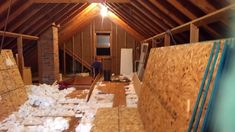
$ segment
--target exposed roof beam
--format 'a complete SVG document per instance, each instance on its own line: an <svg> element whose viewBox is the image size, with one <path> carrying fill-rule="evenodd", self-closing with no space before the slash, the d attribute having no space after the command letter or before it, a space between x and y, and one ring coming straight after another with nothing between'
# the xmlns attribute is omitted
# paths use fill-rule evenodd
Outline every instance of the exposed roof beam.
<svg viewBox="0 0 235 132"><path fill-rule="evenodd" d="M178 24L167 15L162 12L151 3L149 1L145 1L141 0L139 2L142 6L148 10L157 17L172 28L173 27L178 26Z"/></svg>
<svg viewBox="0 0 235 132"><path fill-rule="evenodd" d="M111 6L111 8L108 9L111 11L126 23L131 27L137 31L138 32L145 36L150 36L146 34L146 30L145 32L144 29L139 26L138 25L140 24L132 23L132 21L131 21L127 18L126 17L124 14L119 13L117 9L115 8L113 8L112 7L113 6L107 3L105 4L108 5L110 8Z"/></svg>
<svg viewBox="0 0 235 132"><path fill-rule="evenodd" d="M166 0L178 9L178 10L184 14L189 18L192 20L197 19L197 16L194 14L180 3L176 0ZM207 31L213 34L218 37L221 37L215 30L206 25L203 26L206 30Z"/></svg>
<svg viewBox="0 0 235 132"><path fill-rule="evenodd" d="M0 13L1 13L8 9L10 4L10 1L11 0L8 0L1 5L0 6ZM12 3L11 4L13 4L18 0L12 0Z"/></svg>
<svg viewBox="0 0 235 132"><path fill-rule="evenodd" d="M8 31L12 31L11 32L16 30L18 28L28 20L34 16L36 14L42 9L45 7L46 7L47 4L44 4L37 7L38 8L33 8L33 10L27 15L20 19L23 19L19 21L15 21L13 25L9 25L8 30Z"/></svg>
<svg viewBox="0 0 235 132"><path fill-rule="evenodd" d="M33 1L35 3L104 3L102 2L109 3L127 3L131 1L128 0L30 0Z"/></svg>
<svg viewBox="0 0 235 132"><path fill-rule="evenodd" d="M193 24L199 27L200 26L208 24L219 20L223 18L224 17L226 17L230 12L231 14L231 10L234 10L235 6L235 4L232 4L228 6L211 13L201 17L193 20L189 22L174 28L170 30L173 33L178 33L189 30L190 24ZM164 33L158 34L143 41L148 41L153 39L160 38L165 37L163 36L167 33L166 32L162 32Z"/></svg>
<svg viewBox="0 0 235 132"><path fill-rule="evenodd" d="M34 40L38 40L40 38L38 37L29 35L21 34L17 33L7 32L4 33L4 31L0 31L0 36L4 36L3 35L7 37L11 37L15 38L22 37L24 39Z"/></svg>
<svg viewBox="0 0 235 132"><path fill-rule="evenodd" d="M160 27L158 28L165 31L169 29L171 28L169 27L171 26L167 25L158 18L157 18L152 14L148 10L144 9L144 7L140 5L140 4L135 1L132 1L131 4L137 9L141 12L147 17L152 20L155 24L156 25Z"/></svg>
<svg viewBox="0 0 235 132"><path fill-rule="evenodd" d="M13 19L19 15L24 11L30 7L33 3L31 1L27 1L27 2L14 11L12 14L10 14L8 21L9 24ZM0 24L0 29L3 28L3 27L5 23L4 19Z"/></svg>
<svg viewBox="0 0 235 132"><path fill-rule="evenodd" d="M117 16L111 12L108 13L108 18L113 22L121 27L126 31L132 35L133 37L139 41L143 40L145 38L137 32L128 25L122 20Z"/></svg>
<svg viewBox="0 0 235 132"><path fill-rule="evenodd" d="M77 32L80 30L86 25L95 17L99 15L99 7L98 9L97 4L91 4L80 13L71 20L65 24L63 28L59 31L59 35L61 36L60 39L60 44L66 41L67 40Z"/></svg>
<svg viewBox="0 0 235 132"><path fill-rule="evenodd" d="M142 23L144 22L138 18L135 17L137 16L131 15L123 9L122 8L122 7L118 5L120 4L110 4L114 6L114 8L116 8L120 13L121 14L122 14L126 16L128 20L132 20L131 24L132 23L135 23L139 25L140 28L145 27L143 28L148 30L144 32L146 33L144 34L148 33L155 34L155 33L152 29L148 27L146 23Z"/></svg>

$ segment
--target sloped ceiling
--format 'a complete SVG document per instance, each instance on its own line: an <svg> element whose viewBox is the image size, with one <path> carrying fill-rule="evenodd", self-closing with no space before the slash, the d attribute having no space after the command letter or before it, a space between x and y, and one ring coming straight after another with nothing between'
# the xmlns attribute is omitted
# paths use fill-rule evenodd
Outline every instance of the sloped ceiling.
<svg viewBox="0 0 235 132"><path fill-rule="evenodd" d="M148 38L180 25L215 11L231 4L226 0L88 0L88 2L98 2L100 1L107 6L112 13L115 14L118 19L112 19L121 25L125 24L132 30L133 30L143 38ZM74 3L78 1L83 2L87 0L16 0L12 0L11 12L8 20L7 31L12 32L21 33L38 36L48 28L53 22L61 26L62 38L64 36L63 31L70 32L74 32L73 29L68 26L75 20L83 19L86 17L78 17L91 3ZM222 19L210 24L200 27L200 35L201 40L205 40L223 38L228 36L227 32L229 29L229 18L227 19ZM0 30L4 29L8 8L11 0L0 0ZM25 56L32 55L35 51L36 43L25 41L24 52ZM174 36L177 43L183 43L188 41L189 35L187 32L183 32ZM16 51L16 40L12 38L6 38L3 48L10 48ZM67 35L64 40L73 34L65 34ZM86 18L86 21L90 21L91 19ZM80 23L83 27L85 24ZM88 17L92 17L92 15L88 15ZM93 16L98 14L93 13Z"/></svg>

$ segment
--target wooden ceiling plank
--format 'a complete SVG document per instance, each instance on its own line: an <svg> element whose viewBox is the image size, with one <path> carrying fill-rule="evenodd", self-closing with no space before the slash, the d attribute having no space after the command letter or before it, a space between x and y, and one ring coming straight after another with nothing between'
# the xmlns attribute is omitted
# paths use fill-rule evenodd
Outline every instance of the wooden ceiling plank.
<svg viewBox="0 0 235 132"><path fill-rule="evenodd" d="M32 27L36 27L34 26L37 25L42 22L41 21L41 20L46 17L47 17L47 14L49 14L53 12L54 10L60 6L60 4L57 4L53 6L51 5L48 6L50 7L46 10L41 10L40 13L42 15L39 15L33 18L36 18L31 21L30 22L27 27L23 26L25 27L21 29L20 32L23 33L27 31L28 30L32 30Z"/></svg>
<svg viewBox="0 0 235 132"><path fill-rule="evenodd" d="M151 34L155 34L155 31L151 29L151 28L146 25L146 23L145 23L141 20L138 18L136 18L132 15L133 16L129 15L129 13L122 9L121 6L120 6L113 4L114 8L116 8L118 10L119 8L120 13L126 16L128 18L126 19L132 20L132 23L138 22L138 23L140 27L144 27L146 30L147 28L150 33L151 31Z"/></svg>
<svg viewBox="0 0 235 132"><path fill-rule="evenodd" d="M70 14L60 22L61 26L65 25L66 23L70 21L83 10L89 6L89 4L87 3L85 3L75 11Z"/></svg>
<svg viewBox="0 0 235 132"><path fill-rule="evenodd" d="M133 23L128 19L117 11L116 8L113 8L112 5L111 5L107 3L105 4L110 7L112 7L108 9L110 10L125 22L133 28L137 30L136 31L140 33L145 36L150 36L146 34L146 31L142 30L144 29L139 26L135 24L137 23Z"/></svg>
<svg viewBox="0 0 235 132"><path fill-rule="evenodd" d="M151 3L148 1L138 0L140 1L136 1L138 2L145 8L148 10L162 21L168 25L172 28L178 26L178 24L168 16L162 12Z"/></svg>
<svg viewBox="0 0 235 132"><path fill-rule="evenodd" d="M191 12L180 3L176 0L167 0L167 1L177 8L177 9L188 17L192 20L197 19L197 16ZM216 32L215 30L206 25L205 25L203 26L206 30L207 31L210 33L211 33L216 36L222 36L217 33Z"/></svg>
<svg viewBox="0 0 235 132"><path fill-rule="evenodd" d="M83 6L85 5L80 3L75 5L69 9L57 20L56 21L55 23L60 24L61 27L62 22L72 16L69 15L71 15L80 9L81 9L82 5Z"/></svg>
<svg viewBox="0 0 235 132"><path fill-rule="evenodd" d="M1 5L0 6L0 14L7 10L8 9L10 4L10 0L6 0L6 2L5 2ZM12 0L12 6L16 1L18 0Z"/></svg>
<svg viewBox="0 0 235 132"><path fill-rule="evenodd" d="M194 24L199 27L200 26L204 25L217 21L223 17L225 17L225 14L229 14L227 13L231 12L231 9L235 8L235 4L232 4L216 11L201 17L184 24L174 28L170 30L173 33L178 33L189 30L190 24ZM162 38L166 32L164 32L149 38L143 41L148 41L153 39Z"/></svg>
<svg viewBox="0 0 235 132"><path fill-rule="evenodd" d="M10 37L17 38L21 36L23 39L36 40L40 39L39 38L35 36L23 34L18 33L8 32L0 31L0 36L4 35L3 34L7 37Z"/></svg>
<svg viewBox="0 0 235 132"><path fill-rule="evenodd" d="M150 0L151 3L157 7L155 8L157 8L163 12L170 17L180 25L184 23L186 23L174 14L176 13L171 13L168 9L161 5L158 1L154 0Z"/></svg>
<svg viewBox="0 0 235 132"><path fill-rule="evenodd" d="M76 4L78 5L74 5L72 8L68 8L72 10L63 9L66 11L63 13L58 13L54 16L59 15L59 17L55 17L56 21L55 19L55 23L56 25L61 24L61 20L72 11L73 8L77 8L82 6L80 4ZM51 26L51 22L46 22L48 23L43 25L46 25L41 27L43 28L40 28L40 31L35 31L31 34L35 34L37 36L44 32L45 31Z"/></svg>
<svg viewBox="0 0 235 132"><path fill-rule="evenodd" d="M59 35L61 36L60 39L60 44L66 41L77 32L83 28L81 27L83 27L89 23L93 18L99 15L99 10L97 6L97 4L90 4L90 5L76 16L75 16L73 20L66 23L64 27L59 31Z"/></svg>
<svg viewBox="0 0 235 132"><path fill-rule="evenodd" d="M31 28L29 32L25 31L29 34L36 34L41 31L42 31L42 29L48 26L52 26L50 25L55 22L56 19L59 19L57 18L63 15L63 11L70 8L72 6L69 4L65 4L67 5L63 5L63 7L58 7L54 9L51 13L49 13L47 14L51 16L50 17L49 21L48 19L43 19L43 18L40 20L39 21L40 23L35 25L33 31ZM56 22L55 24L57 24Z"/></svg>
<svg viewBox="0 0 235 132"><path fill-rule="evenodd" d="M127 24L121 19L116 15L114 13L110 12L107 14L109 14L108 17L112 22L118 25L124 29L126 31L132 35L136 40L141 41L145 38L137 32Z"/></svg>
<svg viewBox="0 0 235 132"><path fill-rule="evenodd" d="M162 30L166 31L166 29L167 31L170 27L165 24L160 21L162 20L160 20L155 17L153 17L155 16L142 7L140 7L140 5L135 2L137 1L132 1L131 3L134 7L145 15L144 17L147 17L152 20L155 24L156 25L158 25L161 29Z"/></svg>
<svg viewBox="0 0 235 132"><path fill-rule="evenodd" d="M13 19L17 17L19 15L24 11L30 7L33 3L30 1L28 1L25 3L16 10L11 14L10 15L8 19L8 23L11 23ZM0 24L0 29L2 29L5 23L5 21L2 21Z"/></svg>
<svg viewBox="0 0 235 132"><path fill-rule="evenodd" d="M38 8L33 8L33 9L30 13L30 14L25 16L22 18L20 19L22 20L15 21L15 24L14 25L10 25L8 28L8 32L9 31L13 32L14 31L18 28L28 20L31 18L33 18L33 16L39 12L41 10L46 7L47 4L45 4L43 5Z"/></svg>
<svg viewBox="0 0 235 132"><path fill-rule="evenodd" d="M192 3L202 10L207 14L208 14L217 10L216 8L207 1L205 0L190 0ZM228 20L226 19L221 19L220 21L226 25L228 25L229 22L225 20Z"/></svg>
<svg viewBox="0 0 235 132"><path fill-rule="evenodd" d="M18 32L19 33L26 33L24 32L28 29L32 29L32 26L33 28L35 24L36 26L38 21L39 23L40 19L41 19L46 16L44 15L39 15L42 14L50 13L54 8L55 8L60 5L58 4L54 5L53 8L50 4L50 6L47 6L47 8L42 10L38 13L41 13L39 14L34 14L38 16L32 17L35 18L31 20L30 23L25 23L26 25L21 28ZM13 43L14 41L13 39L11 42L10 40L7 44L6 42L6 46L9 46L11 44L16 45Z"/></svg>
<svg viewBox="0 0 235 132"><path fill-rule="evenodd" d="M33 2L38 3L88 3L86 2L91 3L102 3L105 1L103 0L32 0ZM106 3L127 3L131 1L128 0L105 0Z"/></svg>
<svg viewBox="0 0 235 132"><path fill-rule="evenodd" d="M136 16L150 26L150 28L154 29L155 33L156 35L156 33L160 33L162 31L158 29L160 28L158 28L153 24L155 23L151 23L153 22L148 18L144 18L141 14L141 12L137 12L137 11L133 9L132 10L131 6L129 6L125 4L124 7L128 9L129 7L130 9L131 7L131 11L133 14L134 15Z"/></svg>

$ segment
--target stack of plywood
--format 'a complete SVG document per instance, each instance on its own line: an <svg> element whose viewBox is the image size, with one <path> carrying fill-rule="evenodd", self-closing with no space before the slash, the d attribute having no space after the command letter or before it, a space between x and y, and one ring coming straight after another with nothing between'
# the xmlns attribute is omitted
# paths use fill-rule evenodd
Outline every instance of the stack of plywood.
<svg viewBox="0 0 235 132"><path fill-rule="evenodd" d="M12 112L18 109L19 106L25 102L27 98L26 91L24 87L24 84L22 79L15 61L11 50L2 50L1 54L0 55L0 120L4 119L7 116Z"/></svg>
<svg viewBox="0 0 235 132"><path fill-rule="evenodd" d="M188 45L172 46L152 49L150 54L145 72L142 86L140 92L138 107L146 131L156 131L160 132L171 131L187 131L188 126L200 86L209 57L213 42L203 42L205 43L192 44ZM220 59L221 52L217 61L216 68ZM214 78L216 72L214 72L212 82ZM210 95L210 88L208 95ZM204 108L203 113L204 115L205 110ZM211 88L213 83L211 83ZM222 51L222 47L220 51Z"/></svg>
<svg viewBox="0 0 235 132"><path fill-rule="evenodd" d="M137 132L144 132L143 125L137 108L118 107L114 108L101 108L97 110L96 116L94 121L94 125L92 129L93 132L132 132L130 131Z"/></svg>

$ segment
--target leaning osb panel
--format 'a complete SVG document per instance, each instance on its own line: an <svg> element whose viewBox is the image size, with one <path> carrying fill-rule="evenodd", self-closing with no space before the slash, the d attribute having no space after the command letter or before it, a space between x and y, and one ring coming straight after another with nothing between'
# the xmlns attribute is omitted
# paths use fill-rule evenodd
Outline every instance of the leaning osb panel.
<svg viewBox="0 0 235 132"><path fill-rule="evenodd" d="M16 89L16 85L14 80L11 75L12 72L11 71L13 70L9 69L7 70L3 70L1 73L3 78L3 82L4 82L6 87L8 90L9 91L15 90Z"/></svg>
<svg viewBox="0 0 235 132"><path fill-rule="evenodd" d="M174 46L152 49L150 54L143 81L143 83L140 94L139 105L139 110L146 130L149 131L167 131L165 130L174 131L186 131L188 126L189 118L193 109L194 105L202 79L208 60L212 46L212 42L203 42L205 43L185 45ZM190 110L188 113L187 108L189 104ZM214 72L214 77L216 72Z"/></svg>
<svg viewBox="0 0 235 132"><path fill-rule="evenodd" d="M0 71L0 95L2 95L2 94L7 92L8 90L6 86L4 81L4 77L2 75L2 71Z"/></svg>
<svg viewBox="0 0 235 132"><path fill-rule="evenodd" d="M14 112L14 105L13 107L12 102L9 94L3 94L5 95L0 95L1 96L0 103L0 121L7 117L13 110Z"/></svg>
<svg viewBox="0 0 235 132"><path fill-rule="evenodd" d="M18 68L13 68L15 69L11 69L10 73L9 73L11 78L14 80L16 87L17 88L19 88L24 86L24 84L19 71Z"/></svg>
<svg viewBox="0 0 235 132"><path fill-rule="evenodd" d="M17 110L19 106L23 104L27 98L26 91L24 87L24 84L18 69L11 50L2 50L0 57L0 96L4 99L0 101L0 120L1 120L15 110Z"/></svg>
<svg viewBox="0 0 235 132"><path fill-rule="evenodd" d="M21 88L19 88L15 90L10 93L11 97L11 99L13 102L12 103L15 108L16 111L20 105L21 106L27 99L27 93L26 95L25 88L23 87Z"/></svg>

